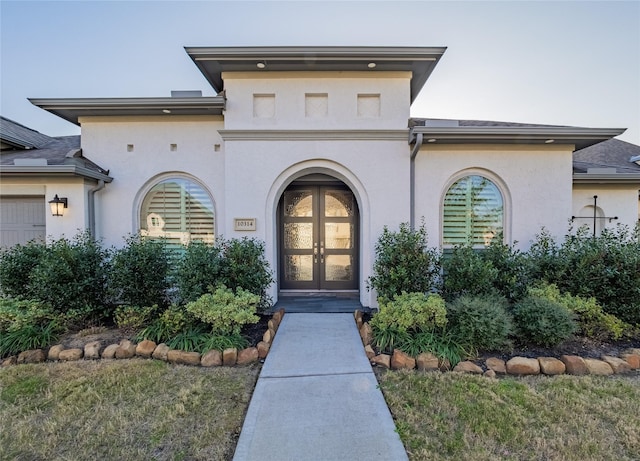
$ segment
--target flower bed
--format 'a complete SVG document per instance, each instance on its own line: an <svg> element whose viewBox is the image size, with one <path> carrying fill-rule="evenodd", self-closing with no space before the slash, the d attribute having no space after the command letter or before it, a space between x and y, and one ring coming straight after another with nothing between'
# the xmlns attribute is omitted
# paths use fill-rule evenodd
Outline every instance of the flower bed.
<svg viewBox="0 0 640 461"><path fill-rule="evenodd" d="M46 361L63 361L109 359L125 359L135 357L149 358L177 364L208 367L217 366L225 366L246 365L265 359L268 353L272 342L285 313L284 309L278 309L271 318L260 342L255 346L239 350L235 348L230 348L223 351L211 350L204 353L193 352L171 349L164 343L158 344L152 341L144 340L137 344L127 339L123 339L118 342L106 345L101 341L89 341L82 347L67 348L61 344L54 345L48 349L37 349L25 351L15 356L8 357L2 362L2 366L27 363L38 363Z"/></svg>
<svg viewBox="0 0 640 461"><path fill-rule="evenodd" d="M430 353L423 353L414 358L396 348L392 354L379 354L372 348L372 332L368 322L363 321L363 311L355 311L354 316L367 356L372 365L390 369L417 369L421 371L449 371L479 374L483 374L489 377L494 377L498 375L512 375L517 376L542 374L549 375L569 374L574 375L608 375L630 373L640 374L640 348L630 348L622 352L619 356L603 355L598 359L565 354L558 357L526 357L514 356L507 360L497 357L489 357L480 363L469 361L462 361L454 366L446 360L441 359Z"/></svg>

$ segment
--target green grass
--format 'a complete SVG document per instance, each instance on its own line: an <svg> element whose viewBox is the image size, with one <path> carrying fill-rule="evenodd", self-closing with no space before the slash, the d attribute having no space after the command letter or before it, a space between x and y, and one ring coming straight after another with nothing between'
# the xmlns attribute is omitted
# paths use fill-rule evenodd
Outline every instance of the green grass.
<svg viewBox="0 0 640 461"><path fill-rule="evenodd" d="M0 460L45 460L139 460L218 460L231 459L260 366L225 368L201 368L170 365L164 362L144 360L121 361L86 361L14 366L0 369Z"/></svg>
<svg viewBox="0 0 640 461"><path fill-rule="evenodd" d="M395 372L381 372L378 378L387 402L396 421L396 426L411 460L581 460L640 460L640 377L578 377L570 376L491 379L455 373Z"/></svg>
<svg viewBox="0 0 640 461"><path fill-rule="evenodd" d="M0 460L181 460L231 460L260 366L206 368L175 366L164 362L135 359L124 361L86 361L13 366L0 369ZM378 379L411 460L568 460L640 460L640 375L602 378L565 376L491 379L455 373L394 372L380 372Z"/></svg>

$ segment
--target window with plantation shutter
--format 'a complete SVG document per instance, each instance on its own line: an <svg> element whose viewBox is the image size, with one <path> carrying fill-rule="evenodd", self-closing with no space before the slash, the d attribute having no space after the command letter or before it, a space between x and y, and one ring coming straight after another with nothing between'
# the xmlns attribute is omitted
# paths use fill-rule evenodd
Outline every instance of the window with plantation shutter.
<svg viewBox="0 0 640 461"><path fill-rule="evenodd" d="M503 231L503 200L501 192L493 182L483 176L471 175L462 178L455 182L448 190L444 198L443 215L443 242L444 246L469 245L476 247L488 246L493 238Z"/></svg>
<svg viewBox="0 0 640 461"><path fill-rule="evenodd" d="M201 241L207 243L213 243L214 237L214 215L213 202L207 191L197 183L184 179L167 179L153 186L143 200L140 217L141 235L151 238L162 239L170 246L176 246L187 244L192 241Z"/></svg>

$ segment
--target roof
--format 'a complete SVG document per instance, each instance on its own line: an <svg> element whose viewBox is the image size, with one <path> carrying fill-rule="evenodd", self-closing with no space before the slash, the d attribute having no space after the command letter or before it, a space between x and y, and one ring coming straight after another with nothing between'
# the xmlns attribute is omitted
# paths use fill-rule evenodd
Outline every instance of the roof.
<svg viewBox="0 0 640 461"><path fill-rule="evenodd" d="M427 119L413 118L409 120L410 134L410 143L416 142L420 134L423 143L452 144L477 143L520 144L569 144L574 145L576 149L582 149L610 139L623 133L627 129L621 128L590 128L554 125L492 121L441 119Z"/></svg>
<svg viewBox="0 0 640 461"><path fill-rule="evenodd" d="M17 127L27 133L32 131L32 141L39 143L36 147L24 146L7 150L3 150L0 154L0 175L25 176L72 175L111 182L112 178L108 176L110 173L82 155L80 136L49 137L3 117L3 123L2 140L5 141L5 120L7 126ZM21 142L26 143L26 139Z"/></svg>
<svg viewBox="0 0 640 461"><path fill-rule="evenodd" d="M60 99L28 98L31 103L79 126L79 118L83 116L143 116L154 115L167 117L171 115L222 115L225 105L225 96L204 97L199 96L195 97L166 97L144 98L70 98Z"/></svg>
<svg viewBox="0 0 640 461"><path fill-rule="evenodd" d="M635 145L618 139L611 139L578 151L574 152L573 156L574 162L574 172L586 173L589 168L615 168L617 173L623 174L630 173L640 173L640 166L630 159L640 157L640 146Z"/></svg>
<svg viewBox="0 0 640 461"><path fill-rule="evenodd" d="M52 139L49 136L42 134L37 131L27 127L0 115L0 141L5 144L9 145L14 148L27 149L42 147Z"/></svg>
<svg viewBox="0 0 640 461"><path fill-rule="evenodd" d="M631 183L640 187L640 166L636 161L640 163L640 146L616 139L611 139L575 152L573 158L574 182L591 183Z"/></svg>
<svg viewBox="0 0 640 461"><path fill-rule="evenodd" d="M301 71L361 71L365 72L406 71L412 72L411 87L411 101L414 101L445 51L447 47L314 47L185 47L185 50L217 93L224 90L222 72L248 72L259 73Z"/></svg>

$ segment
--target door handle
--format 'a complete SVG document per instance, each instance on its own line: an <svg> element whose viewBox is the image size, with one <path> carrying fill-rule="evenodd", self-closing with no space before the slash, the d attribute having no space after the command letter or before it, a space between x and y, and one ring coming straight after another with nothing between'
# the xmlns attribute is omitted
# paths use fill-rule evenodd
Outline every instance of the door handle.
<svg viewBox="0 0 640 461"><path fill-rule="evenodd" d="M320 248L321 262L324 263L324 243L322 242L320 242Z"/></svg>
<svg viewBox="0 0 640 461"><path fill-rule="evenodd" d="M314 263L317 263L317 259L318 253L317 243L314 243L313 248L314 259Z"/></svg>

